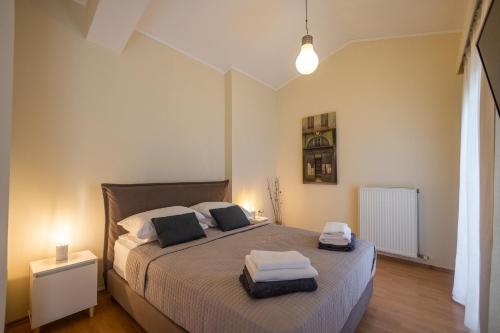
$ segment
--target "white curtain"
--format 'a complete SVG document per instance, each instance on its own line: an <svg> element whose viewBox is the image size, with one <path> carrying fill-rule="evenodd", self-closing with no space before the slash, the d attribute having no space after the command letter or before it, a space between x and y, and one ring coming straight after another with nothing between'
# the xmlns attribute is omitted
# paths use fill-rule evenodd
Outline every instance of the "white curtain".
<svg viewBox="0 0 500 333"><path fill-rule="evenodd" d="M465 306L465 325L473 332L479 332L479 323L480 315L479 311L480 291L480 173L479 168L480 164L479 147L480 129L479 125L482 65L476 49L473 45L468 52L464 72L464 85L461 130L460 175L459 210L457 245L453 294L453 299Z"/></svg>

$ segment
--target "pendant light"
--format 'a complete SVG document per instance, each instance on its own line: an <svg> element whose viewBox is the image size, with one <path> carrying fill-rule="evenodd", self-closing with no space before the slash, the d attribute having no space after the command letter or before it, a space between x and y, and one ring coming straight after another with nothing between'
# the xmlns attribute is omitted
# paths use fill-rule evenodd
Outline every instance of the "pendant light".
<svg viewBox="0 0 500 333"><path fill-rule="evenodd" d="M308 26L308 4L307 0L305 0L306 8L306 16L305 20L306 26L306 35L302 37L302 44L300 52L296 59L296 67L299 73L306 75L313 73L316 69L318 65L318 57L314 50L313 45L313 36L309 35Z"/></svg>

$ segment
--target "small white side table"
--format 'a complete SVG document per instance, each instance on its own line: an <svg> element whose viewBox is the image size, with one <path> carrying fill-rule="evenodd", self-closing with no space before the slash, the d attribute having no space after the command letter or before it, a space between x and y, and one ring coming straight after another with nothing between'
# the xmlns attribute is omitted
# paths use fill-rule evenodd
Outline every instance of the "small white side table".
<svg viewBox="0 0 500 333"><path fill-rule="evenodd" d="M255 216L257 217L253 217L249 219L251 223L252 224L256 224L268 221L269 219L268 217L260 216Z"/></svg>
<svg viewBox="0 0 500 333"><path fill-rule="evenodd" d="M97 304L97 258L92 252L87 250L70 254L67 261L60 262L56 262L55 258L51 258L30 262L30 305L29 316L32 328L36 333L41 326L51 322L83 310L89 309L89 316L92 317L94 312L94 308Z"/></svg>

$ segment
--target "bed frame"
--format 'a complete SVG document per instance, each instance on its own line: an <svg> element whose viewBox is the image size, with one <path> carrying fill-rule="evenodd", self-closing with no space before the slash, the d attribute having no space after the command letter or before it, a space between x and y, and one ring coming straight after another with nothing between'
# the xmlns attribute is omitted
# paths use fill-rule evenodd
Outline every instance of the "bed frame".
<svg viewBox="0 0 500 333"><path fill-rule="evenodd" d="M179 205L188 207L200 202L213 201L223 201L227 200L229 180L223 181L203 182L165 183L133 184L101 184L104 199L105 215L105 232L103 262L104 268L103 272L107 290L120 305L149 333L180 332L186 332L185 330L159 311L144 298L137 294L129 287L127 282L113 270L114 252L114 244L120 235L127 232L116 223L129 216L145 211L163 207ZM354 333L365 312L372 295L374 281L370 280L365 290L346 321L341 333Z"/></svg>

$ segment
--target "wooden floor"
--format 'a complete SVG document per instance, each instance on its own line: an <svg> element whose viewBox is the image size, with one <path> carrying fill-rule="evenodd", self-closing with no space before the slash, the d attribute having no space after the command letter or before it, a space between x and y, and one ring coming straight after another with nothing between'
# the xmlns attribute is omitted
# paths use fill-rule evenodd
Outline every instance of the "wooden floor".
<svg viewBox="0 0 500 333"><path fill-rule="evenodd" d="M464 308L453 301L451 297L453 277L451 273L430 268L425 266L378 257L374 288L374 293L367 311L358 328L357 333L402 332L425 332L429 333L468 332L463 324L464 314Z"/></svg>
<svg viewBox="0 0 500 333"><path fill-rule="evenodd" d="M370 305L356 333L377 333L381 332L394 333L417 332L433 333L468 332L463 325L463 308L451 300L452 277L450 273L436 270L423 266L383 258L379 258L376 272L374 292ZM105 292L100 292L94 318L89 318L87 312L83 312L42 327L41 332L98 333L144 332L126 312ZM30 332L28 320L23 320L7 326L6 333L19 333Z"/></svg>

